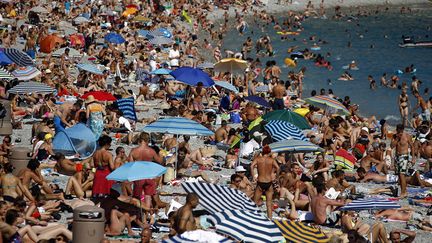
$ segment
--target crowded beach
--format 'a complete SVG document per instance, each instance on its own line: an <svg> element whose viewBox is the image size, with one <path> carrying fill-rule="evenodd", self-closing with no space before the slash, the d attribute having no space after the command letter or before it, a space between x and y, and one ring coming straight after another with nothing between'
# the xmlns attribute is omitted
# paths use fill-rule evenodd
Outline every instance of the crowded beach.
<svg viewBox="0 0 432 243"><path fill-rule="evenodd" d="M399 89L401 94L394 103L400 110L400 123L394 125L380 117L364 115L349 93L340 94L324 89L305 92L304 85L311 81L301 62L308 61L329 71L333 69L325 54L318 54L324 41L315 36L303 36L302 22L308 18L346 18L341 8L349 4L355 9L355 1L312 1L299 3L295 1L154 1L116 0L99 1L1 0L0 5L1 42L0 55L0 133L2 141L0 145L0 242L78 242L292 242L426 242L432 230L431 172L432 150L431 117L432 101L420 90L426 88L415 75L413 64L400 72L413 74L410 85L399 80L397 75L383 76L379 85L372 76L367 77L371 89L386 87ZM277 32L281 40L288 42L295 37L307 39L312 48L301 50L293 46L283 50L273 49L272 38L264 32L250 37L251 25ZM237 51L224 48L224 37L233 29L239 38ZM351 72L359 69L353 60L343 68L340 80L349 81L353 79ZM283 8L286 14L281 22L272 15L275 6ZM282 64L271 58L280 52L288 53ZM409 106L410 97L415 97L416 107ZM382 1L381 9L389 8L388 2ZM409 5L399 11L410 13Z"/></svg>

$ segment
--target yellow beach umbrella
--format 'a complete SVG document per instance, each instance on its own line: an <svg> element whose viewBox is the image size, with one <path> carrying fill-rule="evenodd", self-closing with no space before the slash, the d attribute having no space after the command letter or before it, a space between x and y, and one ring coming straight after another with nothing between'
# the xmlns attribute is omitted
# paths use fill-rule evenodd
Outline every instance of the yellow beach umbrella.
<svg viewBox="0 0 432 243"><path fill-rule="evenodd" d="M139 9L133 8L127 8L122 14L122 16L126 17L130 15L134 14L139 11L137 10Z"/></svg>
<svg viewBox="0 0 432 243"><path fill-rule="evenodd" d="M232 75L235 74L243 74L248 67L248 65L247 61L235 58L226 58L221 60L214 65L214 71L219 72L230 72L231 76L231 83L232 81Z"/></svg>
<svg viewBox="0 0 432 243"><path fill-rule="evenodd" d="M294 112L304 117L307 113L309 113L310 110L307 108L298 108L294 110Z"/></svg>

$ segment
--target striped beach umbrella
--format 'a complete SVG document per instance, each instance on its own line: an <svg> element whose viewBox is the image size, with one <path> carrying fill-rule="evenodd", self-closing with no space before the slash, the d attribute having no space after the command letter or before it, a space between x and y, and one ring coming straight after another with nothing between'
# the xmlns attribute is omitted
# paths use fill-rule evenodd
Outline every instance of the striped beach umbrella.
<svg viewBox="0 0 432 243"><path fill-rule="evenodd" d="M401 206L394 202L386 199L380 198L365 198L367 199L362 199L354 200L348 204L340 208L341 211L352 211L371 210L378 210L391 209L400 208Z"/></svg>
<svg viewBox="0 0 432 243"><path fill-rule="evenodd" d="M281 232L277 226L265 216L261 213L237 210L225 210L225 211L212 214L207 220L214 225L215 225L217 233L230 236L239 241L246 242L283 242L284 238L281 233Z"/></svg>
<svg viewBox="0 0 432 243"><path fill-rule="evenodd" d="M287 242L306 243L324 243L329 241L329 238L318 228L310 227L301 222L296 221L278 220L274 220L274 222L279 228L282 234Z"/></svg>
<svg viewBox="0 0 432 243"><path fill-rule="evenodd" d="M296 140L284 140L282 141L276 142L269 144L270 147L272 152L280 152L299 153L305 153L312 152L323 151L323 149L316 145L306 141Z"/></svg>
<svg viewBox="0 0 432 243"><path fill-rule="evenodd" d="M206 242L214 242L225 243L229 243L233 242L233 241L222 236L214 232L201 230L197 230L193 231L188 231L180 235L177 235L161 241L163 243L187 243Z"/></svg>
<svg viewBox="0 0 432 243"><path fill-rule="evenodd" d="M153 45L167 45L175 43L173 39L161 36L157 36L155 37L150 39L149 42Z"/></svg>
<svg viewBox="0 0 432 243"><path fill-rule="evenodd" d="M15 69L12 73L12 75L13 77L23 81L33 79L42 74L41 73L37 68L31 66L27 66L29 67Z"/></svg>
<svg viewBox="0 0 432 243"><path fill-rule="evenodd" d="M78 58L82 56L80 52L77 50L73 48L69 48L69 56L74 58ZM61 57L61 55L63 55L66 49L66 48L67 47L58 49L52 53L52 56L55 57Z"/></svg>
<svg viewBox="0 0 432 243"><path fill-rule="evenodd" d="M308 140L300 129L294 125L288 122L284 121L275 120L271 120L264 126L265 130L269 133L274 141L280 141L284 140L293 139L305 141L309 141Z"/></svg>
<svg viewBox="0 0 432 243"><path fill-rule="evenodd" d="M172 71L168 69L162 68L160 68L153 71L149 73L151 74L156 75L169 75Z"/></svg>
<svg viewBox="0 0 432 243"><path fill-rule="evenodd" d="M336 152L335 157L334 164L341 167L341 169L350 171L354 170L354 166L357 160L355 156L353 154L342 148L341 148L337 151Z"/></svg>
<svg viewBox="0 0 432 243"><path fill-rule="evenodd" d="M13 62L19 66L24 67L30 66L34 66L35 64L33 60L29 55L22 51L14 48L6 48L2 50L7 57Z"/></svg>
<svg viewBox="0 0 432 243"><path fill-rule="evenodd" d="M31 82L22 82L10 89L8 92L14 94L27 94L31 93L46 94L53 93L55 90L47 85L42 83L30 81Z"/></svg>
<svg viewBox="0 0 432 243"><path fill-rule="evenodd" d="M335 99L328 96L322 95L318 96L315 96L305 99L305 102L311 105L318 107L331 113L336 113L344 115L348 115L352 114L350 112L342 103Z"/></svg>
<svg viewBox="0 0 432 243"><path fill-rule="evenodd" d="M1 67L0 68L0 79L13 79L14 77L10 72L5 69Z"/></svg>
<svg viewBox="0 0 432 243"><path fill-rule="evenodd" d="M306 119L300 115L294 112L287 110L275 110L277 111L272 111L265 114L262 118L267 121L275 120L279 120L288 122L303 130L304 129L310 129L310 127Z"/></svg>
<svg viewBox="0 0 432 243"><path fill-rule="evenodd" d="M228 209L231 210L256 211L256 212L260 211L256 204L245 194L242 191L224 186L216 184L202 183L195 183L183 182L182 185L185 191L189 193L196 193L200 200L200 205L208 211L212 213L221 212Z"/></svg>
<svg viewBox="0 0 432 243"><path fill-rule="evenodd" d="M95 74L99 75L103 75L103 72L95 65L88 63L80 63L75 66L81 70L89 72Z"/></svg>
<svg viewBox="0 0 432 243"><path fill-rule="evenodd" d="M156 121L144 127L143 130L144 132L153 133L160 133L180 135L199 136L211 136L215 133L199 123L195 121L186 118L180 117L171 117L169 118L163 118Z"/></svg>

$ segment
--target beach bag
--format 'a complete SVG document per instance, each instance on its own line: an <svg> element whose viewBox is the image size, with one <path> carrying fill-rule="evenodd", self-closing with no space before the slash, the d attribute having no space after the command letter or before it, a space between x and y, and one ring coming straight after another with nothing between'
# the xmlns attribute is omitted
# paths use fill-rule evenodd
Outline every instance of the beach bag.
<svg viewBox="0 0 432 243"><path fill-rule="evenodd" d="M232 123L236 124L241 123L241 118L239 113L237 112L233 112L231 113L230 114L230 119Z"/></svg>

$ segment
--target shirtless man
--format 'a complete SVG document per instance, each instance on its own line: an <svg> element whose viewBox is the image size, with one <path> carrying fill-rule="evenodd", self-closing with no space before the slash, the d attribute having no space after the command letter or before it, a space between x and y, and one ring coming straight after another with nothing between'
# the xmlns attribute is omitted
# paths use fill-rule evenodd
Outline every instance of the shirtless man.
<svg viewBox="0 0 432 243"><path fill-rule="evenodd" d="M266 202L267 214L268 218L272 218L273 187L274 173L278 173L279 167L275 159L271 157L271 148L267 145L263 147L262 154L254 159L251 165L251 172L253 181L256 181L257 185L255 189L254 198L255 203L258 203L263 193L265 193L266 198ZM259 176L255 177L255 168L257 168L258 175Z"/></svg>
<svg viewBox="0 0 432 243"><path fill-rule="evenodd" d="M395 171L399 178L399 184L401 188L401 193L400 197L403 198L407 196L407 185L405 175L410 176L413 164L409 160L409 149L411 149L412 159L415 162L415 154L412 140L411 136L404 132L404 126L400 123L396 128L396 133L393 137L391 143L391 148L396 150L395 157Z"/></svg>
<svg viewBox="0 0 432 243"><path fill-rule="evenodd" d="M179 209L176 213L174 221L173 228L176 232L179 235L187 231L192 231L196 229L195 219L192 211L197 207L199 203L199 199L197 195L194 193L189 193L186 197L186 204Z"/></svg>
<svg viewBox="0 0 432 243"><path fill-rule="evenodd" d="M226 120L223 120L221 123L221 127L216 130L215 135L215 139L217 143L221 143L226 144L229 138L228 136L229 128Z"/></svg>
<svg viewBox="0 0 432 243"><path fill-rule="evenodd" d="M79 110L80 110L82 106L82 102L77 102L73 104L65 102L56 110L54 118L54 123L57 131L60 129L70 127L73 125L71 121L74 113Z"/></svg>
<svg viewBox="0 0 432 243"><path fill-rule="evenodd" d="M112 209L111 211L110 224L105 226L105 233L108 235L113 236L117 236L123 234L123 230L127 227L129 237L130 236L135 236L135 234L132 230L131 223L132 221L136 220L136 215L132 216L130 216L127 212L123 213L115 209Z"/></svg>
<svg viewBox="0 0 432 243"><path fill-rule="evenodd" d="M334 206L338 207L346 205L344 202L340 201L333 200L326 197L324 195L326 191L326 186L323 184L316 185L317 192L317 196L312 196L310 206L311 204L311 211L314 216L314 222L320 225L325 225L334 226L340 218L338 214L334 211L329 211L329 206Z"/></svg>
<svg viewBox="0 0 432 243"><path fill-rule="evenodd" d="M161 156L155 152L155 150L148 146L148 144L150 140L149 134L144 132L143 132L139 135L138 142L139 146L131 150L127 160L130 161L150 161L155 162L161 164L163 163L163 160Z"/></svg>
<svg viewBox="0 0 432 243"><path fill-rule="evenodd" d="M333 175L333 178L327 181L326 186L327 188L331 188L332 187L337 191L338 191L342 192L346 190L350 190L353 193L355 193L355 187L354 185L350 185L344 178L344 171L340 170L336 170Z"/></svg>
<svg viewBox="0 0 432 243"><path fill-rule="evenodd" d="M273 110L281 110L285 108L284 101L284 99L283 99L286 93L285 85L284 81L280 80L277 85L273 87L272 94L274 98L273 105Z"/></svg>
<svg viewBox="0 0 432 243"><path fill-rule="evenodd" d="M415 108L412 110L417 110L417 108L421 108L422 112L421 116L422 116L423 121L430 121L430 115L431 117L430 111L427 106L427 104L418 92L417 92L413 94L417 99L417 104Z"/></svg>
<svg viewBox="0 0 432 243"><path fill-rule="evenodd" d="M258 110L254 107L253 103L248 103L244 109L242 111L242 119L248 124L253 121L259 116L258 114Z"/></svg>

